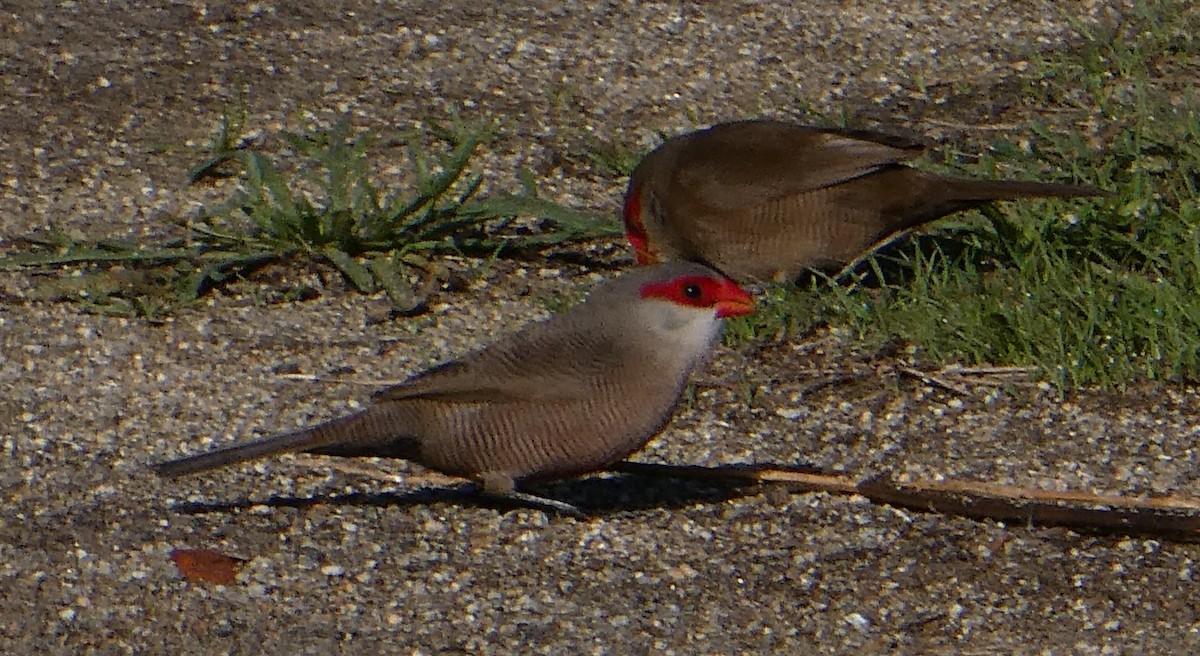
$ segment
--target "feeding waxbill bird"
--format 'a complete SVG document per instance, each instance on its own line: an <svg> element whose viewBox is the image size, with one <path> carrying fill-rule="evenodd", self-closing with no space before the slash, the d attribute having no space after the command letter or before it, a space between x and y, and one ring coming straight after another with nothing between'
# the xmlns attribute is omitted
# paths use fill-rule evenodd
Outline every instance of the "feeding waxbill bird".
<svg viewBox="0 0 1200 656"><path fill-rule="evenodd" d="M806 269L835 267L849 263L891 234L994 201L1027 197L1077 197L1107 194L1094 187L1020 181L995 181L955 178L920 171L903 164L924 152L920 144L876 133L808 127L774 120L748 120L721 124L668 139L640 162L631 176L624 202L625 230L640 264L679 259L706 263L738 281L792 280Z"/></svg>
<svg viewBox="0 0 1200 656"><path fill-rule="evenodd" d="M635 270L596 287L581 305L529 326L465 357L432 368L374 394L371 405L361 412L298 431L152 466L160 475L172 477L285 452L405 458L442 473L475 479L485 493L510 497L571 512L571 506L515 491L517 484L563 478L603 469L638 450L667 426L693 369L704 364L719 335L723 318L748 313L754 308L751 296L726 277L696 263L674 262Z"/></svg>

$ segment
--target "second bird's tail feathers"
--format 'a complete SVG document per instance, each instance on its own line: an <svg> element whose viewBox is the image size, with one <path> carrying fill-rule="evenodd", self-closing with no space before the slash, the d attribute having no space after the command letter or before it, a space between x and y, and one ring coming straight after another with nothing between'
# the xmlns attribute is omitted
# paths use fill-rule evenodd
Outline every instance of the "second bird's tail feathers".
<svg viewBox="0 0 1200 656"><path fill-rule="evenodd" d="M1068 198L1098 196L1110 196L1112 193L1092 186L1028 181L1020 181L957 179L954 186L956 199L970 201L1012 200L1029 197L1047 197Z"/></svg>

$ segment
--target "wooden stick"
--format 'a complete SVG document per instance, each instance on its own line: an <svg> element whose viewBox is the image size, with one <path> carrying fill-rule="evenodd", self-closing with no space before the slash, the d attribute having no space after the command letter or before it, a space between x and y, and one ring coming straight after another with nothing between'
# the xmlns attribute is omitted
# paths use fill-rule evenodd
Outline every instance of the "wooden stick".
<svg viewBox="0 0 1200 656"><path fill-rule="evenodd" d="M1150 535L1179 541L1200 542L1200 498L1176 495L1155 497L1114 495L1072 491L1059 491L975 481L922 481L899 483L884 475L860 480L846 474L817 472L810 469L747 465L729 465L713 467L679 466L624 462L617 465L614 470L628 473L712 480L742 480L748 482L782 484L795 491L861 495L874 503L899 506L919 511L997 521L1064 527L1081 530Z"/></svg>
<svg viewBox="0 0 1200 656"><path fill-rule="evenodd" d="M793 469L752 465L726 465L714 467L696 466L679 466L625 461L612 466L611 471L641 475L684 478L704 480L742 480L749 483L756 482L785 483L798 491L821 491L850 494L856 493L857 481L846 475L822 473L803 468Z"/></svg>

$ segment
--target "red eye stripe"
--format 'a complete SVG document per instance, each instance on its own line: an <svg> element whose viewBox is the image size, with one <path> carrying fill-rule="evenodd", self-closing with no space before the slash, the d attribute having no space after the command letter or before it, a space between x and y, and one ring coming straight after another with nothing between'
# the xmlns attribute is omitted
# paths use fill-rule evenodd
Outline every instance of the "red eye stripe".
<svg viewBox="0 0 1200 656"><path fill-rule="evenodd" d="M753 311L753 298L731 280L698 275L680 277L664 282L645 283L641 288L641 298L659 298L681 305L700 308L716 308L718 317L733 316Z"/></svg>

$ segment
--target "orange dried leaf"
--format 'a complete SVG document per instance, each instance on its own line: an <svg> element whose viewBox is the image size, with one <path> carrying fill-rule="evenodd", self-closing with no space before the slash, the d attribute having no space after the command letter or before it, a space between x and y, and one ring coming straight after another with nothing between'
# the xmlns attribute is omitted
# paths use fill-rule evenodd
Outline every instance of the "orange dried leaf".
<svg viewBox="0 0 1200 656"><path fill-rule="evenodd" d="M176 549L171 551L170 557L185 579L192 582L201 581L215 584L228 585L234 582L238 570L246 560L233 557L208 549Z"/></svg>

